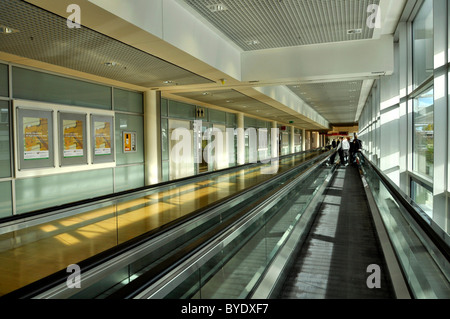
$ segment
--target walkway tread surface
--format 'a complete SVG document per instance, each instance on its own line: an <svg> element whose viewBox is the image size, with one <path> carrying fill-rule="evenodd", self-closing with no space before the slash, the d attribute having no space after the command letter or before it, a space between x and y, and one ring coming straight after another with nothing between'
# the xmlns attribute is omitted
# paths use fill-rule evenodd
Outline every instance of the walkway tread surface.
<svg viewBox="0 0 450 319"><path fill-rule="evenodd" d="M280 299L389 299L394 297L378 239L376 234L364 189L357 167L340 167L326 191L324 199L310 233L296 260L292 270L288 276L281 293ZM374 264L379 265L381 270L381 288L369 288L366 281L373 273L367 271L368 266Z"/></svg>

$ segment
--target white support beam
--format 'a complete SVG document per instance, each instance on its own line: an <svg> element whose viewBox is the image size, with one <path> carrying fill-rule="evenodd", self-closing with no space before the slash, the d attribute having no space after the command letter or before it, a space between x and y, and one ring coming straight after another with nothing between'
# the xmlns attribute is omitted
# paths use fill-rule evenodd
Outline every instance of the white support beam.
<svg viewBox="0 0 450 319"><path fill-rule="evenodd" d="M378 74L390 75L394 70L394 37L390 35L385 35L377 39L331 43L303 46L252 51L242 53L242 81L269 81L274 78L285 82L300 81L331 81L338 80L343 81L347 79L372 77Z"/></svg>

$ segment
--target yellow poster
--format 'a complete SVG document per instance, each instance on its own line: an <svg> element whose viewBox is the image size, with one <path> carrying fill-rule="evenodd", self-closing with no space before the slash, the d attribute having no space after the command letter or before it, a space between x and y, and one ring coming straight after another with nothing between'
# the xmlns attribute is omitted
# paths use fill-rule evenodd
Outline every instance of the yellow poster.
<svg viewBox="0 0 450 319"><path fill-rule="evenodd" d="M23 117L24 141L24 160L47 159L49 158L49 145L48 118Z"/></svg>
<svg viewBox="0 0 450 319"><path fill-rule="evenodd" d="M83 144L84 146L83 127L83 121L77 120L63 120L63 125L64 147L63 154L65 158L78 157L83 157L84 153Z"/></svg>
<svg viewBox="0 0 450 319"><path fill-rule="evenodd" d="M97 122L97 120L94 124L95 132L95 155L111 155L111 132L110 123L108 122Z"/></svg>

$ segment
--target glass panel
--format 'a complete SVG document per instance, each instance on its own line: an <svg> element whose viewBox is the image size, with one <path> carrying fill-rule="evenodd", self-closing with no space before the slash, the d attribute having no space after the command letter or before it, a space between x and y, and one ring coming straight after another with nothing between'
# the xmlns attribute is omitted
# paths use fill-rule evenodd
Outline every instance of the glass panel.
<svg viewBox="0 0 450 319"><path fill-rule="evenodd" d="M413 23L413 75L414 87L416 88L430 76L433 74L434 64L434 42L433 35L434 37L433 18L433 0L425 0L423 5L419 11Z"/></svg>
<svg viewBox="0 0 450 319"><path fill-rule="evenodd" d="M417 97L414 102L414 131L413 148L414 152L413 157L413 169L417 172L433 178L434 172L434 102L433 87L431 89Z"/></svg>
<svg viewBox="0 0 450 319"><path fill-rule="evenodd" d="M406 280L414 298L421 299L446 299L450 297L450 290L448 278L448 264L445 258L433 244L429 238L423 236L423 231L410 222L411 216L396 200L380 180L377 174L373 170L370 165L363 161L362 164L362 169L375 200L385 227Z"/></svg>
<svg viewBox="0 0 450 319"><path fill-rule="evenodd" d="M145 186L144 179L144 165L138 165L135 166L116 167L115 172L115 192L119 192L139 188Z"/></svg>
<svg viewBox="0 0 450 319"><path fill-rule="evenodd" d="M12 215L11 196L12 196L11 191L11 182L7 181L8 182L0 182L0 218L7 217Z"/></svg>
<svg viewBox="0 0 450 319"><path fill-rule="evenodd" d="M232 128L236 128L236 116L235 114L227 113L226 114L226 122L227 126Z"/></svg>
<svg viewBox="0 0 450 319"><path fill-rule="evenodd" d="M100 170L83 171L66 174L60 174L35 178L19 179L16 180L16 189L17 211L18 214L63 204L91 198L107 194L113 193L113 174L112 169L104 169Z"/></svg>
<svg viewBox="0 0 450 319"><path fill-rule="evenodd" d="M143 97L142 93L128 91L120 89L114 88L114 109L117 111L122 111L138 113L143 113Z"/></svg>
<svg viewBox="0 0 450 319"><path fill-rule="evenodd" d="M0 177L11 177L10 156L10 143L9 110L9 101L0 101Z"/></svg>
<svg viewBox="0 0 450 319"><path fill-rule="evenodd" d="M169 150L168 121L167 119L161 119L161 140L162 156L162 160L169 160Z"/></svg>
<svg viewBox="0 0 450 319"><path fill-rule="evenodd" d="M168 115L168 103L167 99L161 99L161 116L163 117L167 117Z"/></svg>
<svg viewBox="0 0 450 319"><path fill-rule="evenodd" d="M209 109L210 122L215 123L222 124L226 123L226 113L221 111L211 109L210 111Z"/></svg>
<svg viewBox="0 0 450 319"><path fill-rule="evenodd" d="M8 97L9 96L8 75L8 66L3 64L0 64L0 96Z"/></svg>
<svg viewBox="0 0 450 319"><path fill-rule="evenodd" d="M432 218L433 218L433 192L424 187L418 183L414 181L411 181L411 197L422 209L425 212Z"/></svg>
<svg viewBox="0 0 450 319"><path fill-rule="evenodd" d="M175 101L169 101L169 117L174 118L191 119L195 119L195 114L196 107L193 105Z"/></svg>
<svg viewBox="0 0 450 319"><path fill-rule="evenodd" d="M138 115L132 115L116 113L115 120L116 131L115 133L118 146L116 149L116 157L117 165L122 165L140 163L144 163L144 128L143 117ZM136 132L136 152L129 152L125 153L123 136L124 132Z"/></svg>
<svg viewBox="0 0 450 319"><path fill-rule="evenodd" d="M244 120L244 127L247 128L256 128L257 126L257 119L245 117Z"/></svg>
<svg viewBox="0 0 450 319"><path fill-rule="evenodd" d="M63 77L31 70L13 67L12 73L13 91L13 98L60 103L68 105L97 108L102 109L112 109L111 92L111 88L106 86L96 84Z"/></svg>

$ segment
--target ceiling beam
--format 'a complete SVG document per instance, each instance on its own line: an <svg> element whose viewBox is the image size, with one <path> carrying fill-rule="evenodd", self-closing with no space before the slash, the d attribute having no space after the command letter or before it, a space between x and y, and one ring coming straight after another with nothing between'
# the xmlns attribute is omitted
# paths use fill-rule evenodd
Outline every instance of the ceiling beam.
<svg viewBox="0 0 450 319"><path fill-rule="evenodd" d="M388 75L393 73L394 67L394 43L392 35L385 35L377 39L341 42L314 45L244 52L242 56L242 81L266 81L274 78L284 81L315 81L320 80L324 82L335 80L345 81L350 78L364 78L376 75Z"/></svg>

